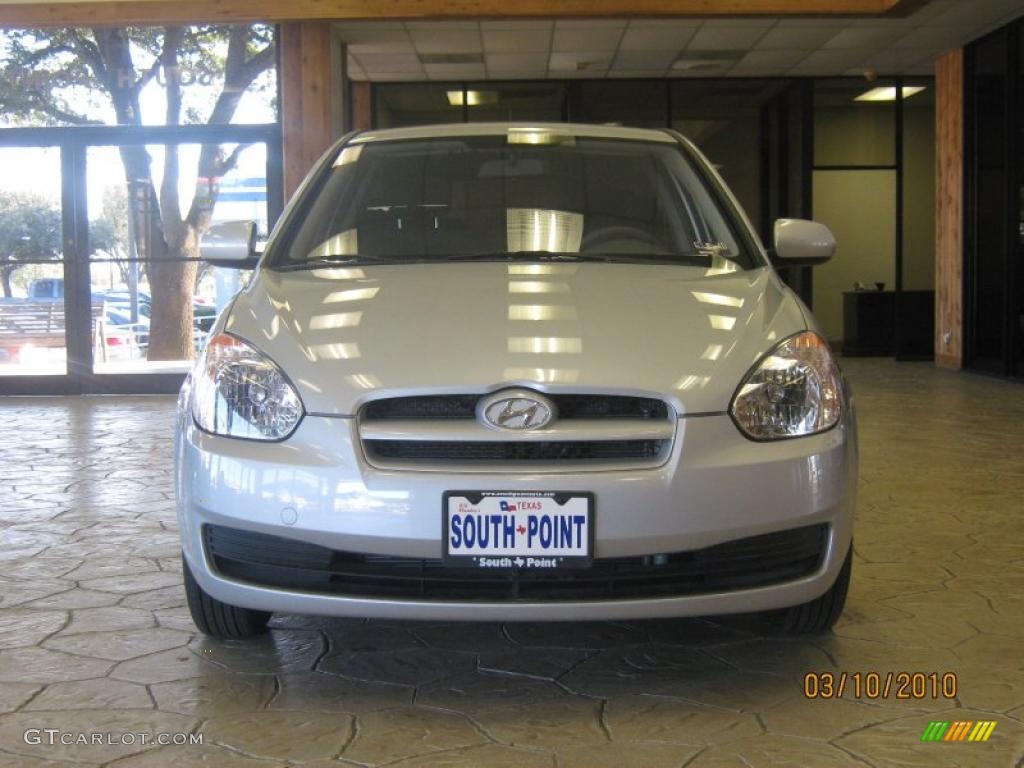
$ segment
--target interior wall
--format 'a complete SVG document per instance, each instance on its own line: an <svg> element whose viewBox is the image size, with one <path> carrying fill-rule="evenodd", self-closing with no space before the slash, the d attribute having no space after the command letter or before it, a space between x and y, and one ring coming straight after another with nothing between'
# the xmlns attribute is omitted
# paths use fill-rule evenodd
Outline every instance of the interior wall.
<svg viewBox="0 0 1024 768"><path fill-rule="evenodd" d="M827 263L813 270L813 310L829 341L841 349L843 337L843 293L854 290L855 283L870 285L881 281L890 292L895 284L895 205L896 195L895 110L892 102L866 103L853 100L864 88L863 83L826 83L816 86L814 121L813 217L831 228L837 240L837 254ZM860 166L890 166L886 169L863 170ZM822 166L835 168L823 171Z"/></svg>
<svg viewBox="0 0 1024 768"><path fill-rule="evenodd" d="M892 103L851 103L847 106L815 106L814 121L815 165L891 165L895 163L894 135L894 111Z"/></svg>
<svg viewBox="0 0 1024 768"><path fill-rule="evenodd" d="M838 243L836 258L814 271L814 311L829 339L841 347L843 336L843 294L854 290L856 282L870 286L884 282L886 292L896 290L896 210L897 180L896 113L895 102L859 102L853 100L865 86L852 83L826 83L814 112L815 171L813 178L813 216L832 228ZM904 290L931 290L934 286L935 252L935 141L933 89L908 97L903 104L903 255L902 286Z"/></svg>
<svg viewBox="0 0 1024 768"><path fill-rule="evenodd" d="M836 254L829 262L815 269L813 282L814 314L823 328L827 339L841 347L843 335L843 293L854 289L854 282L870 284L883 281L887 290L892 290L895 282L895 219L896 175L893 170L816 170L813 175L813 209L815 218L830 227L838 243Z"/></svg>
<svg viewBox="0 0 1024 768"><path fill-rule="evenodd" d="M935 230L935 168L936 156L934 107L927 103L917 107L911 98L904 105L904 167L903 276L903 290L932 290L935 285L935 255L936 251Z"/></svg>

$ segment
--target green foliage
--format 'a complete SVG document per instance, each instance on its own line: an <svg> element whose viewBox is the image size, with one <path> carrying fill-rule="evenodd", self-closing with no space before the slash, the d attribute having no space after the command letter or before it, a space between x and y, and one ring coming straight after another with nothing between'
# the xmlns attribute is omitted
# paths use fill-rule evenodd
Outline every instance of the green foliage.
<svg viewBox="0 0 1024 768"><path fill-rule="evenodd" d="M60 208L41 195L30 193L15 193L0 191L0 263L29 259L55 259L60 256L62 245L62 222Z"/></svg>
<svg viewBox="0 0 1024 768"><path fill-rule="evenodd" d="M0 30L0 125L63 125L108 124L118 122L112 92L120 88L134 89L134 97L153 82L166 90L169 75L158 63L168 38L178 40L172 51L182 89L182 110L175 122L200 123L210 121L214 102L225 87L225 70L231 36L243 36L242 44L249 60L273 49L273 26L234 27L223 25L201 25L181 28L143 27L99 31L81 28ZM247 89L261 94L270 105L275 101L276 85L272 76L255 78ZM131 72L112 61L110 39L127 40ZM272 60L261 65L261 73L269 70ZM169 30L180 34L180 38L169 38Z"/></svg>

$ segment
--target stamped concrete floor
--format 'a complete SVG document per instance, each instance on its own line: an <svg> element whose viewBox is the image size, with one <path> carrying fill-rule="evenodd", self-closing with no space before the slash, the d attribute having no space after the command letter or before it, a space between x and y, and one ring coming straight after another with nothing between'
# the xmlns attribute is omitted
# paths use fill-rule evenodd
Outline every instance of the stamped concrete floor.
<svg viewBox="0 0 1024 768"><path fill-rule="evenodd" d="M196 636L184 606L170 481L172 398L0 399L3 424L0 515L0 766L316 766L644 766L1022 766L1024 759L1024 388L1017 384L938 371L928 364L847 361L860 411L862 460L854 578L846 613L831 635L797 639L768 636L746 619L566 624L458 624L342 621L278 615L265 639L250 643L215 642ZM808 672L952 672L958 679L955 699L914 699L857 698L851 679L841 699L806 699L802 680ZM36 744L30 729L58 729L63 734L116 734L202 734L202 746L123 744ZM986 743L921 743L929 721L996 721Z"/></svg>

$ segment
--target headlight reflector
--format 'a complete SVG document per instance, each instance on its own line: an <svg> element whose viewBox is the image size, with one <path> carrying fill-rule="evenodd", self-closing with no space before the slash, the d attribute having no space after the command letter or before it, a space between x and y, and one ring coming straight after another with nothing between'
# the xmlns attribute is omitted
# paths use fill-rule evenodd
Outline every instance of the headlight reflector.
<svg viewBox="0 0 1024 768"><path fill-rule="evenodd" d="M193 372L192 411L195 422L203 430L219 435L256 440L274 441L286 438L293 432L303 415L303 407L298 394L276 364L253 346L229 334L220 333L210 338Z"/></svg>
<svg viewBox="0 0 1024 768"><path fill-rule="evenodd" d="M748 437L755 440L770 440L804 436L822 432L834 426L840 418L842 405L842 385L841 376L826 342L815 333L808 331L791 336L780 343L750 370L736 394L730 407L730 412L739 429Z"/></svg>

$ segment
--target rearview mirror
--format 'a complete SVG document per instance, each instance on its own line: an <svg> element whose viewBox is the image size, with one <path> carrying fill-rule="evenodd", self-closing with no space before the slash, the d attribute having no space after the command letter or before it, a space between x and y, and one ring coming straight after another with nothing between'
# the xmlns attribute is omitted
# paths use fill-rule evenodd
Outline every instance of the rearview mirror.
<svg viewBox="0 0 1024 768"><path fill-rule="evenodd" d="M774 226L774 255L779 266L814 266L828 261L835 254L836 242L834 236L827 226L818 222L801 219L777 219Z"/></svg>
<svg viewBox="0 0 1024 768"><path fill-rule="evenodd" d="M256 249L256 223L252 221L233 221L213 225L202 238L200 245L200 256L216 266L243 269L255 267L258 260Z"/></svg>

